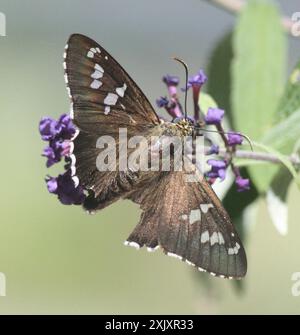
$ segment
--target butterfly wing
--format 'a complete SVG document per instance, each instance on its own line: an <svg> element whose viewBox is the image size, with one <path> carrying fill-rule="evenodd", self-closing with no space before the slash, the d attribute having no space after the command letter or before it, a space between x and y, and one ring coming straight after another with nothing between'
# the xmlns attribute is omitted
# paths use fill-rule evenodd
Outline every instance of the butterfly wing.
<svg viewBox="0 0 300 335"><path fill-rule="evenodd" d="M129 198L140 204L143 211L140 222L129 237L125 244L137 247L147 246L151 251L159 246L169 255L183 260L199 269L221 277L240 279L245 276L247 269L247 262L244 249L236 231L220 201L210 186L198 172L198 182L187 182L186 173L182 172L172 172L164 175L154 189L154 185L145 193L134 192Z"/></svg>
<svg viewBox="0 0 300 335"><path fill-rule="evenodd" d="M159 120L150 103L140 89L121 66L112 56L97 43L84 35L74 34L70 36L65 49L64 59L65 77L72 104L72 109L71 113L74 118L74 122L80 129L99 134L107 133L110 134L115 133L118 128L124 126L131 128L159 123Z"/></svg>
<svg viewBox="0 0 300 335"><path fill-rule="evenodd" d="M130 173L120 173L116 171L100 172L96 166L96 159L100 152L96 145L98 138L104 135L113 136L118 150L118 133L120 128L126 128L128 136L144 134L152 127L159 124L159 119L148 100L139 88L122 67L114 60L112 56L93 40L80 34L74 34L69 38L65 50L64 59L65 79L71 102L71 109L70 114L79 131L73 141L74 147L71 157L72 163L72 172L86 189L90 189L90 194L84 205L88 210L101 209L116 200L131 187L135 177Z"/></svg>

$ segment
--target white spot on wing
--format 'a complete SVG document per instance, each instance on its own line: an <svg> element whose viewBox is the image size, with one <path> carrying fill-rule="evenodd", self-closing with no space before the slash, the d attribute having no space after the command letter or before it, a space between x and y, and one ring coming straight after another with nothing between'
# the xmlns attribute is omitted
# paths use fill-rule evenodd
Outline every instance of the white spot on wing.
<svg viewBox="0 0 300 335"><path fill-rule="evenodd" d="M70 155L71 163L70 170L71 168L71 176L75 176L76 172L76 168L75 163L76 165L76 159L75 155L71 154L73 155ZM73 146L74 148L74 143Z"/></svg>
<svg viewBox="0 0 300 335"><path fill-rule="evenodd" d="M96 70L91 74L91 76L92 78L97 79L102 78L103 74L103 72Z"/></svg>
<svg viewBox="0 0 300 335"><path fill-rule="evenodd" d="M110 110L110 106L105 106L104 114L106 115L109 114Z"/></svg>
<svg viewBox="0 0 300 335"><path fill-rule="evenodd" d="M159 250L159 245L157 245L157 246L153 248L149 247L147 247L147 251L149 252L153 252L157 250L158 248Z"/></svg>
<svg viewBox="0 0 300 335"><path fill-rule="evenodd" d="M103 73L104 73L104 70L97 62L94 67L94 69L99 71Z"/></svg>
<svg viewBox="0 0 300 335"><path fill-rule="evenodd" d="M137 249L140 249L140 245L139 244L135 242L125 241L124 244L125 246L129 246L133 247Z"/></svg>
<svg viewBox="0 0 300 335"><path fill-rule="evenodd" d="M127 88L127 86L125 82L124 85L121 87L116 88L116 92L120 97L124 97L125 92Z"/></svg>
<svg viewBox="0 0 300 335"><path fill-rule="evenodd" d="M191 266L195 266L195 264L187 260L185 260L186 263Z"/></svg>
<svg viewBox="0 0 300 335"><path fill-rule="evenodd" d="M213 208L214 206L211 204L201 204L200 207L201 210L204 214L208 212L209 208Z"/></svg>
<svg viewBox="0 0 300 335"><path fill-rule="evenodd" d="M207 229L206 231L201 234L201 239L200 237L201 243L203 243L208 242L209 240L209 233Z"/></svg>
<svg viewBox="0 0 300 335"><path fill-rule="evenodd" d="M92 51L88 51L87 56L89 58L93 58L94 57L94 53Z"/></svg>
<svg viewBox="0 0 300 335"><path fill-rule="evenodd" d="M195 210L191 210L189 218L189 223L192 224L196 222L201 220L201 213L200 209L193 209Z"/></svg>
<svg viewBox="0 0 300 335"><path fill-rule="evenodd" d="M71 119L74 119L74 112L72 107L70 110L70 113L69 114Z"/></svg>
<svg viewBox="0 0 300 335"><path fill-rule="evenodd" d="M99 52L97 53L100 53L101 52L99 48L97 47L95 48L90 48L88 52L87 53L87 57L92 58L94 58L95 53Z"/></svg>
<svg viewBox="0 0 300 335"><path fill-rule="evenodd" d="M218 232L219 243L220 245L225 244L225 242L223 236L221 232Z"/></svg>
<svg viewBox="0 0 300 335"><path fill-rule="evenodd" d="M69 143L70 149L69 150L70 154L69 158L70 156L72 162L72 156L76 157L73 155L72 155L74 148L74 142L70 141Z"/></svg>
<svg viewBox="0 0 300 335"><path fill-rule="evenodd" d="M210 238L210 242L211 246L212 246L217 243L219 243L219 239L218 234L217 232L213 232L213 233Z"/></svg>
<svg viewBox="0 0 300 335"><path fill-rule="evenodd" d="M91 88L96 89L100 88L102 84L102 82L96 79L94 80L93 81L90 86Z"/></svg>
<svg viewBox="0 0 300 335"><path fill-rule="evenodd" d="M79 134L80 132L77 128L75 132L75 133L71 139L72 140L74 140Z"/></svg>
<svg viewBox="0 0 300 335"><path fill-rule="evenodd" d="M166 254L171 257L177 258L181 260L182 260L182 256L180 256L176 254L169 252Z"/></svg>
<svg viewBox="0 0 300 335"><path fill-rule="evenodd" d="M115 105L118 99L118 95L114 93L108 93L108 95L106 96L104 100L104 104L109 105Z"/></svg>
<svg viewBox="0 0 300 335"><path fill-rule="evenodd" d="M79 178L77 176L73 176L72 179L74 183L75 187L76 188L79 184Z"/></svg>
<svg viewBox="0 0 300 335"><path fill-rule="evenodd" d="M235 247L231 248L228 249L228 255L231 255L238 254L239 248L240 250L240 246L236 241Z"/></svg>
<svg viewBox="0 0 300 335"><path fill-rule="evenodd" d="M69 98L72 98L70 89L67 85L67 89L66 87Z"/></svg>

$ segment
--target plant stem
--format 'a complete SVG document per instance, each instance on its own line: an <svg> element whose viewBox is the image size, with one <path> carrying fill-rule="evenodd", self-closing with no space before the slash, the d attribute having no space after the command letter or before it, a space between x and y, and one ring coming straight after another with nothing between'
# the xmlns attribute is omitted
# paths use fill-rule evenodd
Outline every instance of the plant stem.
<svg viewBox="0 0 300 335"><path fill-rule="evenodd" d="M282 163L280 159L274 155L270 154L271 153L257 152L240 150L236 150L233 154L233 157L238 158L253 160L259 161L263 161L277 164L281 164ZM288 157L289 160L294 166L299 167L300 163L300 158L296 155L292 155ZM225 158L227 157L228 153L226 149L227 148L220 148L219 151L219 155Z"/></svg>
<svg viewBox="0 0 300 335"><path fill-rule="evenodd" d="M205 0L205 1L222 8L228 12L235 14L237 14L241 12L246 3L245 1L241 0ZM292 35L293 36L291 33L291 29L294 23L289 17L285 16L284 15L281 19L281 21L282 25L286 32Z"/></svg>

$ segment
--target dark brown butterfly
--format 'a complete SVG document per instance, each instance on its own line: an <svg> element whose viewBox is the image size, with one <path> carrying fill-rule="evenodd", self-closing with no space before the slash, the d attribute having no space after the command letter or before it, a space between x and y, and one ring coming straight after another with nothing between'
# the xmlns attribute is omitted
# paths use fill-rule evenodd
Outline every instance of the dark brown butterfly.
<svg viewBox="0 0 300 335"><path fill-rule="evenodd" d="M187 183L185 171L159 171L155 172L123 171L99 171L96 166L96 160L100 150L96 144L99 136L108 135L113 136L118 146L119 128L126 128L129 136L142 135L148 138L153 135L160 136L167 134L183 136L182 124L161 121L146 97L122 67L96 42L82 35L75 34L70 37L65 50L65 77L71 101L71 115L78 130L78 136L74 139L73 162L73 173L89 193L83 207L89 211L100 210L121 198L130 199L141 206L142 212L140 221L124 244L139 248L146 246L150 252L160 247L167 255L179 258L198 269L223 278L241 278L245 276L247 268L245 251L234 227L227 213L211 187L202 176L200 171L196 169L199 182ZM210 209L204 206L209 203ZM188 125L192 133L193 128Z"/></svg>

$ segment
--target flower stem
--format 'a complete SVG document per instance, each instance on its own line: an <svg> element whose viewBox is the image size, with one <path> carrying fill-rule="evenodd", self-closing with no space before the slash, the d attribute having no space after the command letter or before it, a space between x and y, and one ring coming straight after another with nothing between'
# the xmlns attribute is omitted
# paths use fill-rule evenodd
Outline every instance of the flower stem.
<svg viewBox="0 0 300 335"><path fill-rule="evenodd" d="M282 162L279 158L272 154L268 153L261 152L247 151L241 150L237 150L233 153L233 157L258 161L263 161L271 163L279 164L283 163ZM286 158L296 167L300 167L300 158L296 155L290 155L290 156ZM219 155L225 158L227 157L228 153L228 151L224 148L220 148L219 151Z"/></svg>

